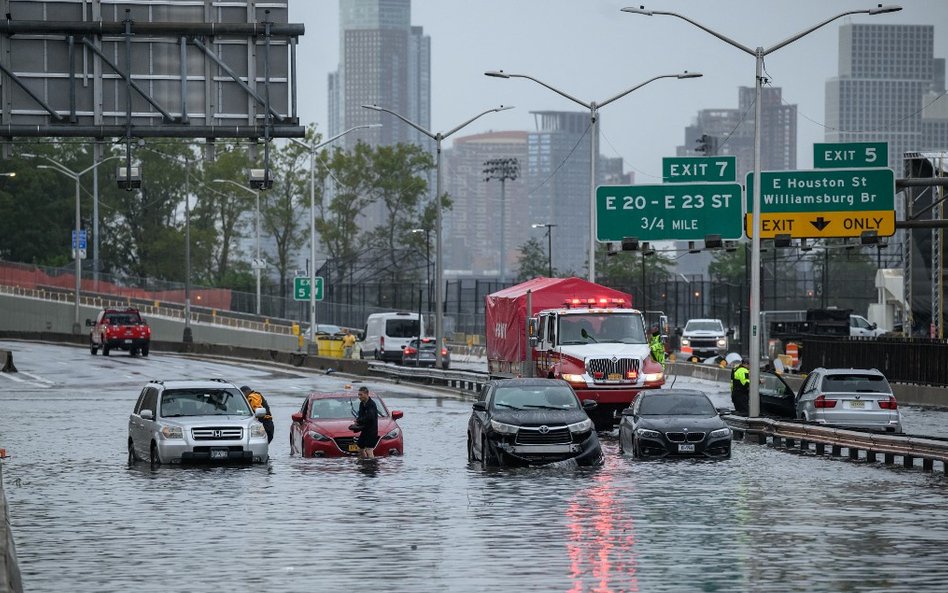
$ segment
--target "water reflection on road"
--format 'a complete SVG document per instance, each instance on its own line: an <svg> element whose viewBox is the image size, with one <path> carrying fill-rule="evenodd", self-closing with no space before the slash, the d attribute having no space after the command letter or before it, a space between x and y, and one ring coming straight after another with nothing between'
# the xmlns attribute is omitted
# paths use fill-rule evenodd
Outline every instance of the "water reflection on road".
<svg viewBox="0 0 948 593"><path fill-rule="evenodd" d="M0 395L2 444L14 454L3 471L24 582L29 592L222 591L559 591L570 592L753 591L941 591L948 580L948 509L944 503L948 482L944 476L815 458L738 442L728 462L638 462L619 456L614 436L603 436L606 464L600 469L579 469L567 463L541 468L484 470L465 461L465 432L470 403L414 393L418 388L373 383L393 409L403 409L406 456L362 463L352 459L301 459L289 456L288 422L308 388L337 389L345 379L275 375L234 366L223 371L266 392L278 425L270 465L245 468L128 468L125 463L126 420L141 383L76 389L13 390Z"/></svg>

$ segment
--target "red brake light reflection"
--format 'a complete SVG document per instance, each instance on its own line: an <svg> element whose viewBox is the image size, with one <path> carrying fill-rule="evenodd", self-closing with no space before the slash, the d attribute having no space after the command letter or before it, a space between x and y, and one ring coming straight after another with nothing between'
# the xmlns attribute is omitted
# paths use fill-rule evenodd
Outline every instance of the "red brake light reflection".
<svg viewBox="0 0 948 593"><path fill-rule="evenodd" d="M820 394L814 401L814 408L833 408L837 405L837 400L826 399L825 395Z"/></svg>
<svg viewBox="0 0 948 593"><path fill-rule="evenodd" d="M881 409L888 409L892 410L897 409L898 405L896 400L894 396L889 396L888 400L881 400L877 403Z"/></svg>

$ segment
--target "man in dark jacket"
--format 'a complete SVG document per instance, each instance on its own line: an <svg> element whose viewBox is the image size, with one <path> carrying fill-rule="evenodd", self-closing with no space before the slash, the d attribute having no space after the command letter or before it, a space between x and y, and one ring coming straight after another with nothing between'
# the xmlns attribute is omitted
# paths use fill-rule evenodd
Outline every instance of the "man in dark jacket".
<svg viewBox="0 0 948 593"><path fill-rule="evenodd" d="M360 402L356 423L360 426L361 430L356 442L359 448L358 455L361 459L374 459L374 449L378 442L378 409L376 403L369 396L369 391L367 387L363 386L359 388L358 395Z"/></svg>

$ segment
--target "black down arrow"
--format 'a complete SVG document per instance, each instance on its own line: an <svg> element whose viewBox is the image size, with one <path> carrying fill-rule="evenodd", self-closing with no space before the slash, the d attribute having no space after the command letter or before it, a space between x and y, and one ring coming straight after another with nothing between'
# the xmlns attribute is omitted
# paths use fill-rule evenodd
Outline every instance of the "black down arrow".
<svg viewBox="0 0 948 593"><path fill-rule="evenodd" d="M823 231L831 222L826 220L821 216L814 221L809 222L819 231Z"/></svg>

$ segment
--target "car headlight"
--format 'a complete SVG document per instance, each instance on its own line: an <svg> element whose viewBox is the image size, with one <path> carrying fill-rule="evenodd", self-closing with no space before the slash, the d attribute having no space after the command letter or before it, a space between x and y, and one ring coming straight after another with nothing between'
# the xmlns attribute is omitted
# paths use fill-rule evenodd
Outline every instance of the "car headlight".
<svg viewBox="0 0 948 593"><path fill-rule="evenodd" d="M307 431L307 435L314 440L319 441L326 441L331 440L327 436L317 431L313 430Z"/></svg>
<svg viewBox="0 0 948 593"><path fill-rule="evenodd" d="M399 428L395 428L383 436L383 439L386 440L396 439L400 434L400 430Z"/></svg>
<svg viewBox="0 0 948 593"><path fill-rule="evenodd" d="M567 426L570 431L574 433L582 433L591 430L593 426L593 422L588 418L584 420L576 423L570 424Z"/></svg>
<svg viewBox="0 0 948 593"><path fill-rule="evenodd" d="M723 348L727 346L727 342L726 338L721 338L717 340L717 343L718 347L722 347Z"/></svg>
<svg viewBox="0 0 948 593"><path fill-rule="evenodd" d="M660 432L648 429L640 428L636 429L636 433L640 436L646 438L660 438L661 436Z"/></svg>
<svg viewBox="0 0 948 593"><path fill-rule="evenodd" d="M519 431L519 426L502 423L495 420L491 420L490 425L493 431L503 434L515 434Z"/></svg>
<svg viewBox="0 0 948 593"><path fill-rule="evenodd" d="M727 427L711 431L709 435L711 439L713 438L726 437L731 435L731 429Z"/></svg>
<svg viewBox="0 0 948 593"><path fill-rule="evenodd" d="M647 382L652 382L659 381L663 379L663 372L658 372L656 373L646 373L644 376L644 380Z"/></svg>
<svg viewBox="0 0 948 593"><path fill-rule="evenodd" d="M681 346L689 346L690 344L690 339L686 338L682 338L680 342L681 344Z"/></svg>
<svg viewBox="0 0 948 593"><path fill-rule="evenodd" d="M266 438L266 432L264 427L262 423L256 422L251 425L250 430L250 437L261 437Z"/></svg>
<svg viewBox="0 0 948 593"><path fill-rule="evenodd" d="M169 439L179 439L183 438L182 428L177 426L163 426L161 432L164 438Z"/></svg>
<svg viewBox="0 0 948 593"><path fill-rule="evenodd" d="M561 378L569 383L574 383L584 385L586 385L586 381L583 375L579 374L573 374L565 373L561 375Z"/></svg>

